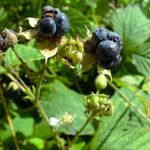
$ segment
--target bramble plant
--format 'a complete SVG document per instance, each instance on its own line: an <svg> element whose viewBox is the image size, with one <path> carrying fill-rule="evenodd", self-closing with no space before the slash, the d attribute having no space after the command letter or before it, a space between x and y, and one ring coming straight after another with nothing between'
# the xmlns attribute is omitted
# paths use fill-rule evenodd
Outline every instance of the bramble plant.
<svg viewBox="0 0 150 150"><path fill-rule="evenodd" d="M130 55L125 53L129 48L129 44L133 53L136 47L140 49L138 44L144 42L148 37L146 32L135 39L131 34L131 41L122 30L122 26L117 24L118 18L124 23L121 19L126 18L128 22L132 21L128 18L118 16L126 9L136 16L134 9L143 17L143 21L147 25L150 21L145 17L137 6L133 7L133 11L130 7L124 8L118 8L113 17L114 31L109 30L104 27L95 27L90 28L86 26L83 27L86 34L85 38L76 33L75 37L72 33L72 21L71 16L60 9L48 5L44 5L41 10L41 18L28 17L26 20L31 28L25 29L21 26L18 32L6 27L0 34L0 71L1 75L0 96L0 100L2 112L2 122L0 122L0 148L8 149L33 149L37 150L48 149L71 149L69 150L94 149L129 149L133 148L137 149L141 146L143 150L147 150L144 144L149 138L150 129L149 126L150 120L148 116L149 112L146 106L150 104L145 98L149 96L149 78L145 80L142 76L138 75L134 76L130 75L117 78L120 73L124 74L125 69L121 65L131 60ZM140 67L142 68L143 62L138 66L136 65L138 72ZM134 59L140 61L140 58L133 54ZM143 105L138 109L139 101L142 101ZM114 74L114 78L112 78L111 70L115 70ZM144 70L143 75L149 72ZM142 29L142 31L149 27L150 25ZM146 113L142 110L144 106ZM147 42L147 48L150 44ZM141 142L136 139L140 138ZM118 75L115 74L118 70ZM143 26L139 24L136 26ZM132 101L138 99L136 102ZM147 37L143 40L146 35Z"/></svg>

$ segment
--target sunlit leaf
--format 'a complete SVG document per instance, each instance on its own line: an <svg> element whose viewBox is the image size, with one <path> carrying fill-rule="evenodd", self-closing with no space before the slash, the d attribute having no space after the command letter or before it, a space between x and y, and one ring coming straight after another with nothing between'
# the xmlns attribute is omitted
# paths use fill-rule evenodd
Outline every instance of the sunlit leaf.
<svg viewBox="0 0 150 150"><path fill-rule="evenodd" d="M15 45L15 48L18 53L18 55L22 58L24 62L32 62L32 61L44 59L44 58L38 49L33 48L33 47L21 45L22 44L19 44ZM6 53L6 59L8 64L12 66L16 66L21 64L21 63L14 53L10 47Z"/></svg>
<svg viewBox="0 0 150 150"><path fill-rule="evenodd" d="M133 63L136 67L139 72L140 73L146 76L146 75L150 75L150 66L149 68L150 64L150 43L146 43L142 45L141 46L137 52L133 55Z"/></svg>
<svg viewBox="0 0 150 150"><path fill-rule="evenodd" d="M60 125L60 131L69 134L73 134L82 127L85 122L87 118L85 111L84 105L83 96L69 89L63 84L59 81L56 80L50 84L45 84L42 89L41 98L41 106L45 112L48 118L53 117L60 118L66 114L67 114L74 117L72 124L68 125ZM93 129L91 125L89 124L82 133L83 134L91 134L93 133Z"/></svg>
<svg viewBox="0 0 150 150"><path fill-rule="evenodd" d="M116 9L115 13L113 15L112 22L114 31L120 34L123 40L124 44L124 48L128 50L130 52L132 48L133 48L147 40L150 34L150 22L142 12L138 6L129 6L125 8L120 8Z"/></svg>

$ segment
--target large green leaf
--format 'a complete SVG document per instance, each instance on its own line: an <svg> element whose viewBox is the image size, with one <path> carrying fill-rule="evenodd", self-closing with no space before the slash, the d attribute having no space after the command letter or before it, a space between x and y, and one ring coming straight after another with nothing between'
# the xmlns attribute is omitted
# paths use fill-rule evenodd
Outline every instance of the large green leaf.
<svg viewBox="0 0 150 150"><path fill-rule="evenodd" d="M116 10L112 18L112 22L114 31L115 31L120 34L123 39L124 44L124 48L129 50L129 53L131 49L136 47L136 46L141 44L142 43L146 40L147 40L150 34L150 20L145 17L141 10L138 6L129 6L125 8L121 8L117 9Z"/></svg>
<svg viewBox="0 0 150 150"><path fill-rule="evenodd" d="M105 150L110 150L110 148L113 150L118 150L120 146L122 150L123 146L124 147L126 142L131 142L130 148L141 144L145 142L147 142L148 139L147 134L146 136L147 138L144 138L146 133L146 131L150 131L149 127L147 130L147 124L144 118L143 118L138 114L133 115L134 109L129 108L122 98L120 98L118 94L115 94L112 99L115 108L115 112L112 117L106 118L102 118L102 119L95 135L93 139L91 144L91 148L92 150L96 149ZM139 92L135 95L134 95L132 90L122 88L121 91L126 97L129 100L131 100L135 107L144 113L145 109L143 109L147 106L144 106L143 99L141 99L141 94L143 98L144 97L143 93ZM137 136L137 141L132 142L131 140L127 141L128 137L130 140L130 135L131 137L135 134L134 138L132 139L136 139ZM140 143L138 139L138 138L143 139ZM130 117L128 120L129 114L129 110L130 112ZM119 138L122 138L119 142L118 141ZM143 132L143 135L140 133ZM127 147L125 150L128 149ZM143 127L145 128L140 128ZM135 131L137 130L138 132Z"/></svg>
<svg viewBox="0 0 150 150"><path fill-rule="evenodd" d="M79 94L74 91L69 89L63 84L59 81L56 80L51 83L45 84L42 89L41 96L41 106L45 112L48 118L52 117L56 117L61 118L63 115L68 114L74 116L74 120L71 128L69 128L64 125L60 130L67 133L68 134L75 134L73 133L75 130L79 130L82 127L85 122L87 118L85 111L84 105L83 96ZM93 133L93 129L91 125L90 125L81 133L84 134L91 134ZM67 127L67 131L66 129Z"/></svg>
<svg viewBox="0 0 150 150"><path fill-rule="evenodd" d="M118 136L114 137L114 139L110 144L109 142L109 146L108 144L106 149L106 147L101 149L102 150L110 149L108 148L111 147L111 150L120 150L118 149L128 150L132 149L133 150L147 150L150 146L150 141L149 143L150 137L150 128L146 128L144 127L142 128L137 128L124 132Z"/></svg>
<svg viewBox="0 0 150 150"><path fill-rule="evenodd" d="M133 63L136 67L138 71L142 74L146 76L150 74L150 43L146 43L142 45L139 49L133 56Z"/></svg>
<svg viewBox="0 0 150 150"><path fill-rule="evenodd" d="M32 62L38 60L44 59L43 55L40 52L40 51L34 48L29 46L25 46L20 44L16 44L18 45L15 45L15 48L19 55L23 60L25 62ZM7 63L8 63L12 66L16 66L21 64L19 60L14 53L10 47L6 53L6 57Z"/></svg>

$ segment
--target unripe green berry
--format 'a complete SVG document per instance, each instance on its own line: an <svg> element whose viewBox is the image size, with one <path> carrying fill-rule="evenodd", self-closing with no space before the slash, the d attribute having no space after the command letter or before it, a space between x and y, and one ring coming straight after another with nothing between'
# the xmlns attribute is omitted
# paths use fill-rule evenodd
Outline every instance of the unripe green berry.
<svg viewBox="0 0 150 150"><path fill-rule="evenodd" d="M90 111L94 112L98 110L99 110L100 106L99 101L99 97L93 94L89 96L85 99L85 105Z"/></svg>
<svg viewBox="0 0 150 150"><path fill-rule="evenodd" d="M68 56L68 58L72 60L72 64L75 65L79 64L79 62L80 64L83 58L83 54L81 52L75 51L71 51Z"/></svg>
<svg viewBox="0 0 150 150"><path fill-rule="evenodd" d="M95 81L95 85L97 89L102 90L106 88L107 86L107 79L105 75L104 74L100 74L96 77Z"/></svg>
<svg viewBox="0 0 150 150"><path fill-rule="evenodd" d="M100 116L111 116L114 112L114 107L110 100L106 101L103 105L102 103L101 107L100 111L101 110L99 113Z"/></svg>

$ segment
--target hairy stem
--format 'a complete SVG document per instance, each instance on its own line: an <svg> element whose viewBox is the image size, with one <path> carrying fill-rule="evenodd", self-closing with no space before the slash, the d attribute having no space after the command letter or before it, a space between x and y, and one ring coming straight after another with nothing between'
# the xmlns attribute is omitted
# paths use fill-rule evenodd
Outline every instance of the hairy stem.
<svg viewBox="0 0 150 150"><path fill-rule="evenodd" d="M17 79L14 78L16 77L12 77L14 76L9 73L6 73L6 76L11 79L15 84L16 82L16 85L20 88L22 92L25 92L26 90Z"/></svg>
<svg viewBox="0 0 150 150"><path fill-rule="evenodd" d="M13 81L17 84L20 84L22 91L24 92L25 89L26 93L28 93L33 100L35 99L34 95L29 89L25 83L19 76L16 72L7 62L4 58L3 55L0 55L0 56L5 64L6 64L8 68L9 68L11 73L15 75L15 77L12 77L14 76L9 73L7 73L5 74ZM7 70L5 71L7 72ZM16 80L15 78L16 76Z"/></svg>
<svg viewBox="0 0 150 150"><path fill-rule="evenodd" d="M16 56L22 64L24 68L28 71L30 71L31 70L23 60L19 55L17 51L13 45L12 48L12 49Z"/></svg>
<svg viewBox="0 0 150 150"><path fill-rule="evenodd" d="M14 127L10 114L7 106L6 99L4 97L2 88L0 85L0 98L2 101L3 107L6 115L7 121L8 121L12 136L15 144L16 150L20 150L19 145L15 131Z"/></svg>
<svg viewBox="0 0 150 150"><path fill-rule="evenodd" d="M40 75L39 81L37 85L35 99L35 105L39 112L41 116L42 117L43 117L45 121L49 124L49 120L41 106L39 100L40 102L40 97L42 84L44 79L45 72L47 67L47 61L45 58L45 63L44 64L42 73Z"/></svg>
<svg viewBox="0 0 150 150"><path fill-rule="evenodd" d="M78 130L75 136L71 142L69 146L69 148L74 144L76 143L81 133L85 128L88 124L90 121L91 123L91 121L95 115L95 113L91 113L84 124L79 131Z"/></svg>

